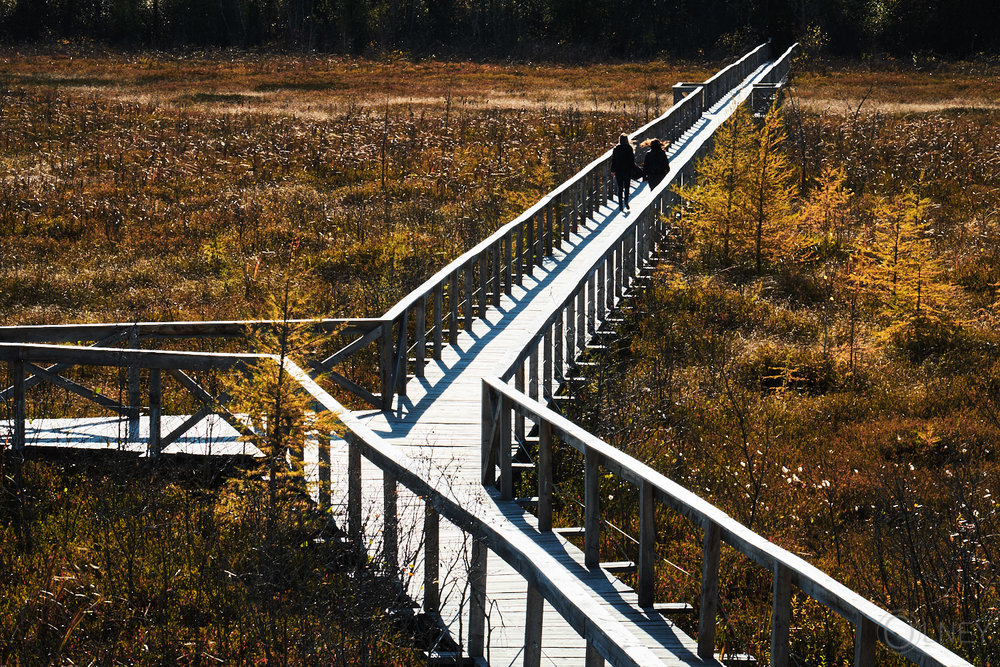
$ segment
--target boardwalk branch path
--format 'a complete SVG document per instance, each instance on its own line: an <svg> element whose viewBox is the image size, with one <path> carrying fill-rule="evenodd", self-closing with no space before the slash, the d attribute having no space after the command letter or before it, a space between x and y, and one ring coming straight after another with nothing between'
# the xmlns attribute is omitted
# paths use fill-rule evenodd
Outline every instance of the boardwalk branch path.
<svg viewBox="0 0 1000 667"><path fill-rule="evenodd" d="M643 183L631 194L629 214L610 204L606 154L520 218L498 231L376 320L315 321L318 331L349 333L358 337L325 360L312 362L314 377L289 360L264 355L139 351L139 337L231 337L273 322L158 323L0 328L2 360L15 378L1 397L14 403L13 418L1 426L16 451L30 442L70 442L89 447L100 441L147 442L150 456L220 438L232 454L246 425L185 372L240 368L253 363L280 363L312 398L315 410L335 412L345 427L340 435L316 440L305 447L306 476L320 505L328 506L356 544L400 573L402 589L439 625L441 641L431 660L504 665L673 665L718 664L714 643L720 546L723 542L774 573L771 664L788 665L792 586L844 617L856 627L855 665L873 665L877 641L919 665L969 665L921 633L735 521L700 498L572 424L547 407L582 351L627 293L633 280L654 257L666 227L658 216L676 202L671 185L692 177L695 159L706 151L716 130L743 102L765 108L781 93L793 49L772 60L765 44L702 84L677 84L674 107L663 117L632 134L634 139L661 137L670 142L671 176L653 190ZM655 601L655 508L664 507L692 520L705 534L697 638L686 636L668 615L693 611L681 601ZM606 471L639 488L638 563L601 563L599 478ZM552 444L554 436L582 453L585 473L584 550L552 529ZM25 392L45 380L122 415L122 419L41 420L26 426ZM381 392L365 389L334 370L338 363L374 341L380 345ZM120 367L127 396L114 400L59 375L70 365ZM513 497L512 447L538 452L531 471L538 479L537 513L528 513ZM162 416L161 371L175 380L204 406L196 415ZM349 412L320 386L325 377L378 409ZM148 408L141 407L140 371L148 374ZM636 571L636 591L614 576L623 571ZM95 340L92 348L51 344ZM104 347L125 340L129 349Z"/></svg>
<svg viewBox="0 0 1000 667"><path fill-rule="evenodd" d="M564 568L568 578L582 582L582 590L609 616L628 628L639 644L647 646L663 663L674 665L698 663L697 644L656 611L638 607L636 594L603 568L586 568L582 551L554 533L541 534L535 528L534 518L513 501L499 501L485 492L480 482L482 377L498 376L511 350L523 350L531 336L571 294L578 283L649 204L652 193L645 183L633 191L628 215L608 201L538 267L496 307L492 307L443 352L441 361L428 360L424 378L413 378L391 412L375 411L359 412L356 416L379 436L406 452L413 459L427 462L428 475L464 505L480 507L483 514L495 513L538 545L551 561L544 567L548 571ZM491 558L488 566L486 598L490 609L488 663L507 666L524 658L526 606L524 580L499 558ZM462 531L446 524L440 526L442 619L458 637L463 602L467 598L465 577L470 548ZM691 162L723 121L747 98L766 69L764 65L711 108L686 135L672 144L668 152L675 173ZM554 665L581 664L585 661L585 641L548 606L543 613L541 663ZM422 504L400 500L401 522L415 536ZM373 466L364 466L364 484L373 490L363 497L380 499L381 472ZM423 581L421 569L413 580Z"/></svg>

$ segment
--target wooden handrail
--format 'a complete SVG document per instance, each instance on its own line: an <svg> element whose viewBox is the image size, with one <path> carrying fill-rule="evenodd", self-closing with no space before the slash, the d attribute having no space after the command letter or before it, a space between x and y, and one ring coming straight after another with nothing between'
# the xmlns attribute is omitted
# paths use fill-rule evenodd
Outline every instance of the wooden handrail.
<svg viewBox="0 0 1000 667"><path fill-rule="evenodd" d="M27 362L68 362L78 365L142 368L157 371L151 391L159 398L159 370L227 369L240 365L279 364L312 400L315 409L332 413L345 427L344 436L352 450L380 468L385 475L425 500L435 511L505 560L538 593L602 656L613 664L640 667L651 667L663 664L626 626L613 618L587 594L581 582L527 535L515 528L496 522L494 516L476 503L463 501L440 489L417 473L421 466L399 449L379 437L317 384L315 380L292 360L268 354L199 353L82 347L78 346L0 343L0 361L20 366ZM15 430L14 441L23 447L24 410L22 393L14 418L22 423ZM360 498L353 498L348 504L360 507ZM358 485L351 492L356 495L361 492Z"/></svg>
<svg viewBox="0 0 1000 667"><path fill-rule="evenodd" d="M337 318L331 319L254 320L222 321L188 321L38 325L0 326L0 342L63 343L96 340L115 333L127 334L134 331L141 337L178 338L213 337L242 337L277 327L309 325L314 331L328 333L336 332L348 335L362 335L382 325L382 318Z"/></svg>
<svg viewBox="0 0 1000 667"><path fill-rule="evenodd" d="M647 485L655 489L655 498L662 504L693 521L707 531L718 530L721 540L768 571L776 572L781 568L790 573L792 583L813 599L856 625L871 623L877 628L879 637L891 650L918 665L941 667L972 667L969 663L914 628L845 586L799 557L780 547L746 527L712 504L636 459L598 438L542 404L497 378L483 377L485 389L503 399L502 403L519 415L545 425L564 442L591 459L595 457L600 466L638 487Z"/></svg>

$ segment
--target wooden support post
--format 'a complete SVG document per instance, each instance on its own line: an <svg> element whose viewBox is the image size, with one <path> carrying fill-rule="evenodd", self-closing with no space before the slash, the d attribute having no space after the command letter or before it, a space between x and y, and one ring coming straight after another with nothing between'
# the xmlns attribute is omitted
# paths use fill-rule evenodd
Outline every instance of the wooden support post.
<svg viewBox="0 0 1000 667"><path fill-rule="evenodd" d="M481 469L480 473L482 486L492 486L497 478L495 472L497 461L493 456L495 444L499 441L499 422L496 417L496 411L498 396L490 386L484 382L482 386L481 411Z"/></svg>
<svg viewBox="0 0 1000 667"><path fill-rule="evenodd" d="M571 297L566 305L566 334L565 338L566 344L566 358L569 365L571 365L576 356L576 297Z"/></svg>
<svg viewBox="0 0 1000 667"><path fill-rule="evenodd" d="M161 370L153 367L149 372L148 382L149 386L149 436L147 450L147 455L152 458L158 458L161 452L162 393L161 388Z"/></svg>
<svg viewBox="0 0 1000 667"><path fill-rule="evenodd" d="M536 216L532 215L524 224L526 233L525 246L525 264L527 273L531 274L536 263L534 255L535 247L535 230Z"/></svg>
<svg viewBox="0 0 1000 667"><path fill-rule="evenodd" d="M489 279L490 275L489 264L489 252L484 252L480 254L478 262L480 276L479 303L479 310L478 314L480 318L485 319L489 302Z"/></svg>
<svg viewBox="0 0 1000 667"><path fill-rule="evenodd" d="M636 591L638 596L638 603L640 607L650 607L654 604L655 582L656 539L655 518L655 489L650 482L643 480L640 486L640 499L639 516L640 520L638 566Z"/></svg>
<svg viewBox="0 0 1000 667"><path fill-rule="evenodd" d="M502 279L502 268L500 258L500 240L492 246L491 252L492 272L492 305L499 308L501 301L501 295L503 290Z"/></svg>
<svg viewBox="0 0 1000 667"><path fill-rule="evenodd" d="M601 523L599 498L600 488L599 456L592 448L587 447L585 451L585 518L584 522L585 534L585 566L589 568L599 568L600 556Z"/></svg>
<svg viewBox="0 0 1000 667"><path fill-rule="evenodd" d="M554 349L553 353L554 359L554 374L557 379L561 381L565 378L564 325L563 320L563 313L559 312L555 321L553 334L554 338L553 345Z"/></svg>
<svg viewBox="0 0 1000 667"><path fill-rule="evenodd" d="M708 661L714 660L714 646L718 600L719 566L721 537L719 527L713 523L707 523L704 528L703 554L701 586L700 613L698 627L698 656L702 659Z"/></svg>
<svg viewBox="0 0 1000 667"><path fill-rule="evenodd" d="M505 294L509 295L512 293L513 277L513 266L512 262L514 237L514 233L508 233L504 238L504 269L505 273L504 288Z"/></svg>
<svg viewBox="0 0 1000 667"><path fill-rule="evenodd" d="M396 379L395 388L396 393L401 396L406 396L408 353L409 346L408 337L408 327L409 309L405 309L399 319L396 348L395 353L396 357L395 362L394 374Z"/></svg>
<svg viewBox="0 0 1000 667"><path fill-rule="evenodd" d="M11 361L9 367L13 391L14 412L13 417L12 449L16 452L23 453L26 445L26 387L24 361Z"/></svg>
<svg viewBox="0 0 1000 667"><path fill-rule="evenodd" d="M464 266L464 277L465 297L464 301L465 305L464 313L465 329L470 332L473 328L475 311L474 276L474 264L475 260L471 260Z"/></svg>
<svg viewBox="0 0 1000 667"><path fill-rule="evenodd" d="M552 425L544 419L539 426L538 479L538 531L547 532L552 530L553 494Z"/></svg>
<svg viewBox="0 0 1000 667"><path fill-rule="evenodd" d="M415 359L414 372L416 377L424 377L425 373L426 353L426 296L422 296L416 300L414 317L415 323Z"/></svg>
<svg viewBox="0 0 1000 667"><path fill-rule="evenodd" d="M488 550L483 542L477 538L473 538L472 543L469 573L468 579L470 587L469 622L467 649L470 658L483 657L485 648L486 586Z"/></svg>
<svg viewBox="0 0 1000 667"><path fill-rule="evenodd" d="M855 638L854 667L874 667L875 663L875 650L877 639L877 625L865 617L861 617L856 621L855 628Z"/></svg>
<svg viewBox="0 0 1000 667"><path fill-rule="evenodd" d="M440 609L439 564L440 555L439 548L439 515L431 504L427 503L425 507L424 528L425 535L424 540L425 551L424 558L424 611L429 614L437 614Z"/></svg>
<svg viewBox="0 0 1000 667"><path fill-rule="evenodd" d="M498 459L500 467L500 495L503 500L513 500L512 444L511 437L511 417L513 406L511 399L506 396L500 396L499 440L498 444L500 449Z"/></svg>
<svg viewBox="0 0 1000 667"><path fill-rule="evenodd" d="M599 264L597 271L597 319L602 322L605 320L607 312L607 287L606 283L607 275L607 261L605 260ZM595 321L595 327L598 325Z"/></svg>
<svg viewBox="0 0 1000 667"><path fill-rule="evenodd" d="M129 409L128 416L128 433L127 437L129 442L138 442L140 438L140 414L142 398L140 384L140 367L130 365L127 369L127 404ZM139 340L138 329L133 326L129 332L128 349L139 349Z"/></svg>
<svg viewBox="0 0 1000 667"><path fill-rule="evenodd" d="M524 223L517 225L517 233L515 255L515 271L517 284L523 284L524 268L524 252L525 236Z"/></svg>
<svg viewBox="0 0 1000 667"><path fill-rule="evenodd" d="M542 342L543 355L542 364L542 400L547 403L551 400L553 393L553 361L552 330L549 326L544 332Z"/></svg>
<svg viewBox="0 0 1000 667"><path fill-rule="evenodd" d="M528 371L528 396L537 401L539 397L539 364L538 343L533 341L530 345Z"/></svg>
<svg viewBox="0 0 1000 667"><path fill-rule="evenodd" d="M433 316L434 320L433 357L437 360L441 360L443 347L443 284L438 284L433 291Z"/></svg>
<svg viewBox="0 0 1000 667"><path fill-rule="evenodd" d="M596 273L591 273L588 279L587 284L587 331L588 335L592 334L596 331L597 325L597 316L596 279Z"/></svg>
<svg viewBox="0 0 1000 667"><path fill-rule="evenodd" d="M383 551L386 568L393 575L399 575L398 538L398 482L387 472L383 471Z"/></svg>
<svg viewBox="0 0 1000 667"><path fill-rule="evenodd" d="M604 667L605 661L594 645L588 640L586 646L585 663L585 667Z"/></svg>
<svg viewBox="0 0 1000 667"><path fill-rule="evenodd" d="M543 259L545 255L545 210L541 209L533 218L533 223L536 228L536 247L535 251L536 255L536 263L540 268L543 263Z"/></svg>
<svg viewBox="0 0 1000 667"><path fill-rule="evenodd" d="M545 235L545 242L546 254L550 256L553 255L554 247L554 204L550 201L545 207L545 226L546 230Z"/></svg>
<svg viewBox="0 0 1000 667"><path fill-rule="evenodd" d="M523 443L525 439L525 418L521 413L514 416L514 437L518 443ZM515 371L515 389L523 394L526 388L525 383L525 364L522 360L518 365Z"/></svg>
<svg viewBox="0 0 1000 667"><path fill-rule="evenodd" d="M577 338L577 349L582 353L585 348L587 340L586 305L586 283L582 283L576 295L576 304L577 326L576 330Z"/></svg>
<svg viewBox="0 0 1000 667"><path fill-rule="evenodd" d="M460 302L459 288L458 269L449 276L449 343L456 346L458 339L459 313L459 300Z"/></svg>
<svg viewBox="0 0 1000 667"><path fill-rule="evenodd" d="M393 371L395 366L393 320L383 320L382 325L380 360L381 388L381 409L386 412L391 410L395 390L393 382Z"/></svg>
<svg viewBox="0 0 1000 667"><path fill-rule="evenodd" d="M331 502L332 483L331 468L331 444L334 434L331 432L321 432L317 434L318 446L318 504L320 509L325 512L330 508Z"/></svg>
<svg viewBox="0 0 1000 667"><path fill-rule="evenodd" d="M540 667L544 601L540 592L529 583L527 587L525 624L524 667Z"/></svg>
<svg viewBox="0 0 1000 667"><path fill-rule="evenodd" d="M571 232L571 221L572 217L565 199L566 199L565 193L560 193L557 198L559 209L559 217L562 228L562 232L563 240L568 242L570 240Z"/></svg>
<svg viewBox="0 0 1000 667"><path fill-rule="evenodd" d="M790 663L789 635L791 619L791 571L779 563L775 567L773 586L771 644L770 663L771 667L787 667Z"/></svg>
<svg viewBox="0 0 1000 667"><path fill-rule="evenodd" d="M358 548L362 548L362 493L361 450L352 437L348 441L348 535Z"/></svg>

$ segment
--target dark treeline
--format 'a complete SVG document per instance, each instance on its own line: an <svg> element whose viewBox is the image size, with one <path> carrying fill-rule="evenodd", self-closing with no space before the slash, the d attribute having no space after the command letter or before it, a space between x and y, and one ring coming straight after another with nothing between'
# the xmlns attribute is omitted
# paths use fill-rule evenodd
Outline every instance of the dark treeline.
<svg viewBox="0 0 1000 667"><path fill-rule="evenodd" d="M51 39L91 39L126 47L244 46L359 54L400 50L418 55L509 56L561 58L651 57L661 54L716 55L769 37L782 44L802 38L834 55L855 57L873 54L935 53L956 58L1000 51L1000 17L995 0L381 0L370 2L362 0L0 0L0 28L8 40L20 43Z"/></svg>

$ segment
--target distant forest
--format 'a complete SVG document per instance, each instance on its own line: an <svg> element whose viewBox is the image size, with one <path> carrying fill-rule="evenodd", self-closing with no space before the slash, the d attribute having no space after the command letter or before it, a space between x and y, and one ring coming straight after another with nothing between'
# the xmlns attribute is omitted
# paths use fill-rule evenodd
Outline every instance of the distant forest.
<svg viewBox="0 0 1000 667"><path fill-rule="evenodd" d="M0 31L8 42L21 43L63 39L91 39L118 46L159 48L233 46L354 54L369 54L399 51L420 55L572 59L643 58L674 54L715 56L769 37L782 45L798 39L835 56L935 54L948 57L966 57L1000 52L1000 15L996 0L341 0L0 0Z"/></svg>

